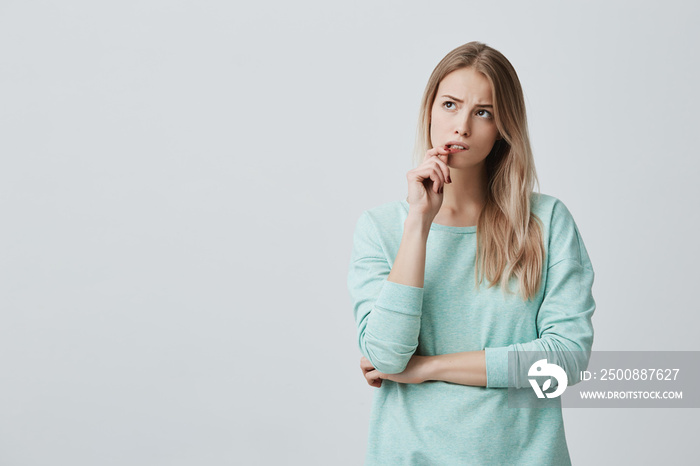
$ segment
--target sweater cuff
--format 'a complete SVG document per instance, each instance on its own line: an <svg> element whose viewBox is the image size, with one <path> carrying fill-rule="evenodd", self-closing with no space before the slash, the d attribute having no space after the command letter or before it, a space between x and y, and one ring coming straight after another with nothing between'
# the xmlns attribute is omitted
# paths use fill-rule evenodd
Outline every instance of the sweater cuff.
<svg viewBox="0 0 700 466"><path fill-rule="evenodd" d="M420 316L422 311L423 291L425 289L391 282L386 280L374 305L382 309L413 316Z"/></svg>
<svg viewBox="0 0 700 466"><path fill-rule="evenodd" d="M485 355L487 378L487 388L508 388L508 352L513 350L512 345L509 346L493 348L485 348Z"/></svg>

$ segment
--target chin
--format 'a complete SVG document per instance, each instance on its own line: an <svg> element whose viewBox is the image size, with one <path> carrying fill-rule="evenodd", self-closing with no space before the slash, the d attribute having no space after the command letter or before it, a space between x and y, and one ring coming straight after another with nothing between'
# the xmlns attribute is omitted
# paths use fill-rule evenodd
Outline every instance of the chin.
<svg viewBox="0 0 700 466"><path fill-rule="evenodd" d="M465 169L478 168L485 164L485 157L479 159L475 161L473 157L466 157L452 156L448 158L447 163L448 167L456 169Z"/></svg>

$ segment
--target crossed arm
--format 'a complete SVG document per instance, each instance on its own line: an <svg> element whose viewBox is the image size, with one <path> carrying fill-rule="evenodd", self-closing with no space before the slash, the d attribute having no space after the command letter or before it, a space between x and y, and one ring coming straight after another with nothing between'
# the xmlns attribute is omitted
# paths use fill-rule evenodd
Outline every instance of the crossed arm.
<svg viewBox="0 0 700 466"><path fill-rule="evenodd" d="M487 347L483 350L431 356L414 355L418 345L424 281L426 225L411 228L407 219L398 253L391 269L385 258L382 246L376 238L377 231L367 214L361 217L355 236L355 245L348 282L353 299L361 352L372 360L361 358L361 369L369 385L379 387L384 379L402 383L421 383L433 380L471 386L499 388L510 386L507 354L516 354L514 376L520 373L520 366L529 360L517 356L529 352L545 352L552 355L567 373L571 384L587 365L593 338L592 315L595 309L592 291L594 272L576 225L566 207L559 203L553 207L546 274L543 286L543 299L537 314L537 339L505 346ZM514 387L526 386L528 382L513 380ZM487 385L486 359L489 363L489 377Z"/></svg>
<svg viewBox="0 0 700 466"><path fill-rule="evenodd" d="M485 351L481 350L432 356L423 356L413 355L403 372L396 374L384 374L375 369L369 360L363 356L360 361L360 366L369 386L380 387L383 379L401 383L420 383L433 380L449 382L456 384L485 387L487 383L485 356Z"/></svg>

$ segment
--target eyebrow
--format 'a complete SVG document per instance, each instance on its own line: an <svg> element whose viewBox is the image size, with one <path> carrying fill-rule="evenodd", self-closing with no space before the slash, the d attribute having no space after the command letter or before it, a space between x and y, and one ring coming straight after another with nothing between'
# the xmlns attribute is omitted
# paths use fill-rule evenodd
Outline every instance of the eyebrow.
<svg viewBox="0 0 700 466"><path fill-rule="evenodd" d="M447 95L443 95L440 97L445 97L455 101L459 103L464 103L464 101L453 96ZM490 104L476 104L477 107L485 107L492 108L494 107Z"/></svg>

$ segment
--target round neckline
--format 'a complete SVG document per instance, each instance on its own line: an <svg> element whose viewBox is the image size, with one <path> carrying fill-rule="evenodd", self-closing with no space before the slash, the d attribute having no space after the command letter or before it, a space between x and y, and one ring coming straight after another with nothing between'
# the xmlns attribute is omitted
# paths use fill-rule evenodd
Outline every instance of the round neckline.
<svg viewBox="0 0 700 466"><path fill-rule="evenodd" d="M454 226L449 226L436 223L431 223L430 231L443 231L452 233L463 234L471 234L477 232L477 225L471 226L462 227ZM409 204L404 198L401 202L403 205L408 214L409 208Z"/></svg>

